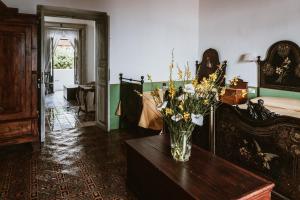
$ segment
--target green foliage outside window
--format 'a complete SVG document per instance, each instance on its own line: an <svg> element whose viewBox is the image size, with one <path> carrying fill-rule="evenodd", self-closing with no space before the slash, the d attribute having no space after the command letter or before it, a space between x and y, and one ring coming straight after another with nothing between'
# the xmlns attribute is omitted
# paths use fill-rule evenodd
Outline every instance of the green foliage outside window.
<svg viewBox="0 0 300 200"><path fill-rule="evenodd" d="M57 47L57 48L54 55L54 69L70 69L74 68L74 50L71 48Z"/></svg>

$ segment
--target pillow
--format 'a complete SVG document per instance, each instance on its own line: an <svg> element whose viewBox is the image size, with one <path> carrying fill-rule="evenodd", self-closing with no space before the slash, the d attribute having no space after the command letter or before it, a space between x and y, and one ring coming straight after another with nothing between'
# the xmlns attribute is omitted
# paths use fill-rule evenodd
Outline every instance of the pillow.
<svg viewBox="0 0 300 200"><path fill-rule="evenodd" d="M300 112L300 100L296 99L287 98L277 97L258 97L250 100L252 101L250 102L257 103L257 100L262 99L264 102L264 106L267 106L280 108L292 110L299 112Z"/></svg>

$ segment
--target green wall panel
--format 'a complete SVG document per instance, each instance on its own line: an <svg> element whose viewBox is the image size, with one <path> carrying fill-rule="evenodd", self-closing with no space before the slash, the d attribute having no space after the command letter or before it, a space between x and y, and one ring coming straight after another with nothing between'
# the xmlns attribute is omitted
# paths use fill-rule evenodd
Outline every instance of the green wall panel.
<svg viewBox="0 0 300 200"><path fill-rule="evenodd" d="M111 84L110 87L110 128L111 130L118 129L119 127L119 117L115 115L115 111L116 111L120 96L120 85L118 84ZM282 97L292 98L296 99L300 99L300 94L299 92L295 92L278 90L263 88L261 88L260 91L261 96ZM252 99L253 98L257 97L257 88L255 87L249 87L248 94L248 98ZM147 82L143 84L143 90L146 91L150 91L151 89L151 83ZM161 88L163 82L154 82L152 87L157 87ZM178 86L180 83L179 81L174 83Z"/></svg>
<svg viewBox="0 0 300 200"><path fill-rule="evenodd" d="M300 92L294 92L290 91L278 90L266 88L260 88L260 96L278 97L283 97L287 98L300 99ZM248 98L252 99L253 98L257 97L257 88L255 87L249 87L248 92ZM250 93L250 89L251 90L255 91L255 93Z"/></svg>
<svg viewBox="0 0 300 200"><path fill-rule="evenodd" d="M261 88L260 91L261 96L265 96L278 97L283 97L296 99L300 99L300 92L285 91L281 90L269 89L265 88Z"/></svg>
<svg viewBox="0 0 300 200"><path fill-rule="evenodd" d="M111 130L118 129L119 127L119 117L115 115L115 112L117 108L120 97L120 85L118 84L111 84L110 87L110 128Z"/></svg>

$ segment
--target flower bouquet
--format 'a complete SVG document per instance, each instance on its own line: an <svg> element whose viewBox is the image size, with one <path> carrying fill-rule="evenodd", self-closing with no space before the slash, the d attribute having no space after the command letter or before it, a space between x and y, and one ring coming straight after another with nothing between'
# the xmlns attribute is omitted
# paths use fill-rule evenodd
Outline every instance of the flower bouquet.
<svg viewBox="0 0 300 200"><path fill-rule="evenodd" d="M171 154L176 161L188 161L191 154L191 135L196 125L201 126L203 125L203 117L210 113L211 106L216 106L219 101L219 96L223 94L226 88L220 87L224 77L222 75L223 66L221 64L216 71L208 77L200 81L196 76L193 80L188 62L184 70L177 66L177 72L178 78L175 82L173 78L173 73L175 69L174 59L172 53L172 61L170 65L170 71L168 85L168 89L165 94L163 100L160 99L158 88L152 89L151 95L156 103L157 108L160 112L170 134L171 144ZM148 75L148 80L152 83L151 76Z"/></svg>

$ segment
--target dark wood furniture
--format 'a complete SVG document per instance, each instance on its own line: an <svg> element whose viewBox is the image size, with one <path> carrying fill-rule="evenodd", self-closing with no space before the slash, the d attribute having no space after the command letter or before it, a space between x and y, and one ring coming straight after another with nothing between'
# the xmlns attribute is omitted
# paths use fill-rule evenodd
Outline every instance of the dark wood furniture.
<svg viewBox="0 0 300 200"><path fill-rule="evenodd" d="M230 84L228 88L226 88L225 93L221 98L221 101L224 103L231 104L229 105L234 105L246 103L247 99L248 85L248 83L243 81L242 79L238 79L238 80L235 85Z"/></svg>
<svg viewBox="0 0 300 200"><path fill-rule="evenodd" d="M226 88L225 93L221 98L221 100L224 104L225 103L232 105L242 104L246 103L247 99L247 90L243 89Z"/></svg>
<svg viewBox="0 0 300 200"><path fill-rule="evenodd" d="M37 24L38 20L35 15L23 14L18 13L17 9L6 7L0 0L0 146L3 145L24 143L31 142L34 144L39 144L38 121L37 100Z"/></svg>
<svg viewBox="0 0 300 200"><path fill-rule="evenodd" d="M210 74L214 73L218 68L220 64L219 55L217 51L217 50L211 48L209 49L208 49L203 53L202 62L196 61L196 74L198 78L199 82L200 81L204 78L208 78ZM224 65L222 73L221 77L222 76L223 78L219 80L221 81L220 82L223 87L225 84L225 78L227 63L227 61L225 61L221 64Z"/></svg>
<svg viewBox="0 0 300 200"><path fill-rule="evenodd" d="M78 115L82 110L82 112L86 113L90 112L88 110L88 102L87 97L88 93L93 93L94 98L93 103L94 105L95 103L95 85L87 84L89 85L79 85L77 91L77 99L79 106L78 111Z"/></svg>
<svg viewBox="0 0 300 200"><path fill-rule="evenodd" d="M77 91L78 89L78 85L64 85L64 89L63 92L64 98L68 101L72 100L76 100Z"/></svg>
<svg viewBox="0 0 300 200"><path fill-rule="evenodd" d="M267 177L275 182L275 188L273 194L274 199L300 199L300 119L288 116L276 116L266 120L255 120L249 117L249 113L245 110L224 104L217 109L216 118L216 142L215 146L217 155L222 157L236 164L252 171L260 175ZM262 61L259 59L258 63L259 71L258 78L261 87L287 90L300 91L300 85L295 73L297 73L298 65L300 68L300 49L295 43L288 41L280 41L271 46L268 51L266 60ZM281 79L275 71L277 67L281 66L287 55L291 61L288 67L287 73ZM292 82L288 81L295 80Z"/></svg>
<svg viewBox="0 0 300 200"><path fill-rule="evenodd" d="M219 199L245 199L265 200L270 199L272 189L274 184L237 166L214 155L207 151L203 150L196 146L192 146L192 154L190 160L184 163L177 162L173 160L170 154L170 149L169 138L164 135L160 135L127 141L127 182L129 187L137 194L140 199L158 200L173 199L181 200L197 199L206 200Z"/></svg>
<svg viewBox="0 0 300 200"><path fill-rule="evenodd" d="M122 128L130 126L128 127L137 127L140 119L141 114L143 107L143 100L138 94L138 93L143 94L143 90L144 76L143 77L142 75L140 80L136 80L131 78L125 78L122 73L119 74L120 86L120 105L121 109L120 118L120 122L119 127Z"/></svg>
<svg viewBox="0 0 300 200"><path fill-rule="evenodd" d="M260 55L258 58L258 62L259 72L258 77L259 87L290 91L295 91L300 92L300 47L293 42L289 41L280 41L273 44L269 49L265 60L261 60ZM284 62L287 58L290 62L286 68Z"/></svg>

